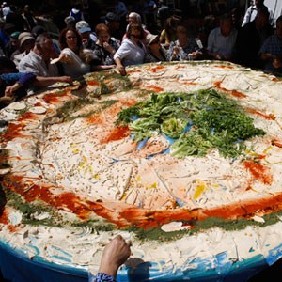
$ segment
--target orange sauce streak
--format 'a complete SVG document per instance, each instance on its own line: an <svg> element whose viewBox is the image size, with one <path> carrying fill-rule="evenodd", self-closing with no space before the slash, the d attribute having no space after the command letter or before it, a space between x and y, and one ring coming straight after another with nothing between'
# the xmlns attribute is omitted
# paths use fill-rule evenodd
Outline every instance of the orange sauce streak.
<svg viewBox="0 0 282 282"><path fill-rule="evenodd" d="M94 80L89 80L85 83L87 83L87 85L92 86L99 86L100 84L98 81Z"/></svg>
<svg viewBox="0 0 282 282"><path fill-rule="evenodd" d="M192 86L199 85L197 83L193 82L186 82L182 83L182 84L190 86L191 85Z"/></svg>
<svg viewBox="0 0 282 282"><path fill-rule="evenodd" d="M37 119L37 115L34 114L30 112L28 112L24 113L21 117L20 116L18 120L20 121L29 120L33 120Z"/></svg>
<svg viewBox="0 0 282 282"><path fill-rule="evenodd" d="M43 98L43 100L47 103L55 103L59 101L58 97L59 96L54 93L48 93L50 94L46 94Z"/></svg>
<svg viewBox="0 0 282 282"><path fill-rule="evenodd" d="M260 160L267 158L266 157L266 155L264 155L260 154L255 157Z"/></svg>
<svg viewBox="0 0 282 282"><path fill-rule="evenodd" d="M239 98L244 98L247 96L241 92L240 92L236 90L227 90L226 88L226 92L227 91L233 96Z"/></svg>
<svg viewBox="0 0 282 282"><path fill-rule="evenodd" d="M44 186L34 185L29 188L27 194L24 189L24 185L25 179L20 176L11 176L8 181L5 181L4 185L9 188L13 191L23 196L27 202L32 202L39 199L58 209L67 209L78 215L82 219L86 219L90 211L84 201L79 197L72 193L63 193L59 195L54 195L50 190L51 186Z"/></svg>
<svg viewBox="0 0 282 282"><path fill-rule="evenodd" d="M10 232L16 232L18 229L16 226L8 225L8 228Z"/></svg>
<svg viewBox="0 0 282 282"><path fill-rule="evenodd" d="M3 135L4 139L9 140L14 139L12 138L23 136L22 131L25 126L26 125L20 124L9 123L8 126L7 133L6 131Z"/></svg>
<svg viewBox="0 0 282 282"><path fill-rule="evenodd" d="M229 90L224 87L221 86L221 81L217 81L219 82L215 82L213 83L215 87L216 87L224 91L237 98L241 99L246 97L247 96L243 93L236 90Z"/></svg>
<svg viewBox="0 0 282 282"><path fill-rule="evenodd" d="M106 113L108 112L111 116L116 116L118 112L122 109L122 106L130 107L131 106L135 104L136 104L136 100L130 99L128 100L123 100L119 101L119 103L113 105L109 108L105 110L105 114ZM90 124L100 124L104 122L104 118L99 114L100 115L94 115L86 118L86 122Z"/></svg>
<svg viewBox="0 0 282 282"><path fill-rule="evenodd" d="M67 96L71 94L71 90L70 88L66 88L62 91L58 92L49 92L48 94L44 95L43 100L48 103L55 103L59 102L61 97Z"/></svg>
<svg viewBox="0 0 282 282"><path fill-rule="evenodd" d="M153 90L155 92L159 92L164 91L164 88L162 87L151 85L150 86L146 86L146 88Z"/></svg>
<svg viewBox="0 0 282 282"><path fill-rule="evenodd" d="M255 179L260 181L265 184L271 184L273 180L273 176L271 174L270 176L269 168L259 163L258 163L251 161L246 161L243 163L245 168L249 170Z"/></svg>
<svg viewBox="0 0 282 282"><path fill-rule="evenodd" d="M217 67L215 68L228 69L235 69L231 66L219 65L214 67Z"/></svg>
<svg viewBox="0 0 282 282"><path fill-rule="evenodd" d="M3 224L7 225L9 221L8 220L8 214L6 210L5 209L1 215L0 213L0 223Z"/></svg>
<svg viewBox="0 0 282 282"><path fill-rule="evenodd" d="M254 114L264 118L268 120L275 120L275 116L272 114L270 114L268 115L260 112L255 109L251 108L246 108L246 111L252 114Z"/></svg>
<svg viewBox="0 0 282 282"><path fill-rule="evenodd" d="M128 126L120 126L115 128L100 142L103 143L107 143L113 141L119 140L128 136L129 136L130 132Z"/></svg>
<svg viewBox="0 0 282 282"><path fill-rule="evenodd" d="M282 140L279 140L276 139L272 140L272 145L278 147L278 148L282 148Z"/></svg>
<svg viewBox="0 0 282 282"><path fill-rule="evenodd" d="M90 124L99 124L103 122L101 121L103 121L101 116L91 116L86 118L86 122Z"/></svg>
<svg viewBox="0 0 282 282"><path fill-rule="evenodd" d="M132 99L127 99L129 100L121 100L120 102L124 105L128 106L132 106L136 104L136 100Z"/></svg>
<svg viewBox="0 0 282 282"><path fill-rule="evenodd" d="M149 70L151 71L154 72L160 71L158 70L163 70L164 68L164 66L159 65L159 66L153 67Z"/></svg>
<svg viewBox="0 0 282 282"><path fill-rule="evenodd" d="M24 179L21 177L10 176L9 182L6 181L5 186L22 195L26 200L31 202L36 199L40 199L58 209L67 209L78 215L81 219L86 220L92 211L120 227L126 227L133 226L145 228L150 228L157 227L172 221L183 221L193 226L193 221L204 220L210 217L216 217L226 219L248 218L254 215L258 212L263 212L268 213L274 211L278 211L282 209L282 193L277 195L253 200L242 201L221 207L217 207L212 209L182 210L154 211L150 211L138 208L134 206L126 207L122 204L118 205L114 208L101 202L85 201L72 193L64 193L60 195L54 195L48 190L53 187L45 187L34 185L26 194L24 191ZM7 216L3 215L0 219L7 224Z"/></svg>

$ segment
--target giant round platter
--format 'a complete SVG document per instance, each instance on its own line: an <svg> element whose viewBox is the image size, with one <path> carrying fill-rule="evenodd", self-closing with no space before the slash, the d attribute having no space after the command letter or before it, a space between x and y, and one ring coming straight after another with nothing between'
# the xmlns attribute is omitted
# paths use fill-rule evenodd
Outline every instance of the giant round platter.
<svg viewBox="0 0 282 282"><path fill-rule="evenodd" d="M131 258L118 271L118 281L230 281L239 277L243 281L260 270L262 266L271 265L282 256L282 225L281 221L282 163L282 84L273 76L229 63L216 61L200 61L142 65L128 68L127 76L121 76L114 71L89 73L85 76L86 86L55 88L21 100L21 108L12 112L3 108L0 112L0 118L9 120L8 127L0 131L1 159L2 210L0 220L0 236L1 248L24 260L56 272L77 275L87 280L87 273L97 273L103 248L108 241L118 234L133 242Z"/></svg>

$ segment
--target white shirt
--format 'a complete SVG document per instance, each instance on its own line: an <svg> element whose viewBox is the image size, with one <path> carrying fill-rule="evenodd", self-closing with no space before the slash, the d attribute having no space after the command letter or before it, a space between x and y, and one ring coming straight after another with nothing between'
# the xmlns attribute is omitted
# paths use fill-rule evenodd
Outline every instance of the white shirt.
<svg viewBox="0 0 282 282"><path fill-rule="evenodd" d="M133 41L127 38L125 38L124 40L123 38L121 45L114 56L114 59L119 58L124 66L143 64L145 59L146 49L144 45L140 42L142 46L143 47L135 45Z"/></svg>
<svg viewBox="0 0 282 282"><path fill-rule="evenodd" d="M61 54L65 54L69 56L70 58L70 62L66 63L63 63L64 73L74 79L76 79L82 76L88 72L90 71L90 66L84 62L83 61L82 59L69 48L66 48L61 51Z"/></svg>
<svg viewBox="0 0 282 282"><path fill-rule="evenodd" d="M232 29L231 33L226 37L222 35L220 27L217 27L212 30L208 38L208 46L207 48L209 52L218 54L223 56L229 59L232 55L236 41L238 32L236 29Z"/></svg>
<svg viewBox="0 0 282 282"><path fill-rule="evenodd" d="M257 13L258 9L257 9L256 5L252 5L247 9L243 18L242 26L243 26L247 23L254 21L257 15ZM274 12L269 8L268 7L269 15L269 22L272 26L274 23Z"/></svg>
<svg viewBox="0 0 282 282"><path fill-rule="evenodd" d="M37 76L50 77L59 76L59 73L56 65L54 64L50 64L46 65L46 64L42 58L42 57L35 53L31 50L28 55L23 56L19 64L18 68L20 72L32 72L36 74Z"/></svg>

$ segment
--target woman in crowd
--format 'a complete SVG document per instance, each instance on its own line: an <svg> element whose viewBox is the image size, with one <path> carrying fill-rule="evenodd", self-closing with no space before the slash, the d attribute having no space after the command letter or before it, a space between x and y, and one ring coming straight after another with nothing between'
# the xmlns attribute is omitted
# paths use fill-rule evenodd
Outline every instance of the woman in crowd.
<svg viewBox="0 0 282 282"><path fill-rule="evenodd" d="M111 69L116 67L114 56L118 49L120 45L120 41L110 36L110 32L108 27L105 23L100 23L96 25L95 31L97 35L98 39L97 40L93 51L94 53L93 68L96 70L107 69Z"/></svg>
<svg viewBox="0 0 282 282"><path fill-rule="evenodd" d="M83 47L82 38L78 32L75 28L67 28L69 27L63 29L60 33L59 38L59 44L61 49L61 53L56 61L62 62L64 71L64 74L69 76L73 79L78 79L88 72L90 71L90 61L93 56L93 52L86 53Z"/></svg>
<svg viewBox="0 0 282 282"><path fill-rule="evenodd" d="M167 61L167 55L166 51L163 47L160 42L159 36L157 35L148 34L146 39L147 41L147 46L148 54L146 55L145 62L147 63L152 62L156 62Z"/></svg>
<svg viewBox="0 0 282 282"><path fill-rule="evenodd" d="M145 61L145 57L147 53L146 47L142 42L146 37L145 32L141 24L135 24L130 24L130 25L126 34L126 38L122 41L121 45L114 56L118 71L123 75L126 75L125 67L132 65L143 64Z"/></svg>
<svg viewBox="0 0 282 282"><path fill-rule="evenodd" d="M180 20L178 17L172 16L168 18L167 18L165 22L164 28L161 33L160 37L160 41L163 45L165 49L168 49L171 42L177 40L176 33L177 26L180 24Z"/></svg>
<svg viewBox="0 0 282 282"><path fill-rule="evenodd" d="M179 25L176 30L177 40L171 42L170 45L168 52L168 57L170 61L179 61L186 60L197 59L202 55L201 50L201 44L198 44L195 38L196 37L188 36L188 32L186 28L182 25Z"/></svg>

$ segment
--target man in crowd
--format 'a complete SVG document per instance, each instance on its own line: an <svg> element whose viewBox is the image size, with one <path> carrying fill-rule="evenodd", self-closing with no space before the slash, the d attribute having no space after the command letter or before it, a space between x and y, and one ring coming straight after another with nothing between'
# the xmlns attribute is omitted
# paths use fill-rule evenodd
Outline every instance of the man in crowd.
<svg viewBox="0 0 282 282"><path fill-rule="evenodd" d="M225 14L220 20L220 26L213 29L210 33L208 39L208 44L207 48L208 54L211 59L220 60L232 60L234 55L235 50L235 46L238 32L233 26L231 17Z"/></svg>
<svg viewBox="0 0 282 282"><path fill-rule="evenodd" d="M264 5L264 0L254 0L251 6L247 9L243 18L242 26L243 26L247 23L254 21L257 15L258 11L258 9L267 9L269 12L269 21L272 26L273 26L274 22L274 12L269 8Z"/></svg>
<svg viewBox="0 0 282 282"><path fill-rule="evenodd" d="M60 67L60 62L55 64L51 64L51 59L58 57L58 55L55 50L53 41L48 33L41 33L36 39L34 48L28 54L23 57L19 64L19 71L24 72L31 72L35 74L40 77L40 86L48 86L53 84L57 82L71 83L71 77L63 75L62 70Z"/></svg>
<svg viewBox="0 0 282 282"><path fill-rule="evenodd" d="M268 72L271 72L277 74L282 75L282 16L279 16L276 21L276 25L275 34L267 38L264 42L259 51L259 54L261 59L264 63L264 70Z"/></svg>

